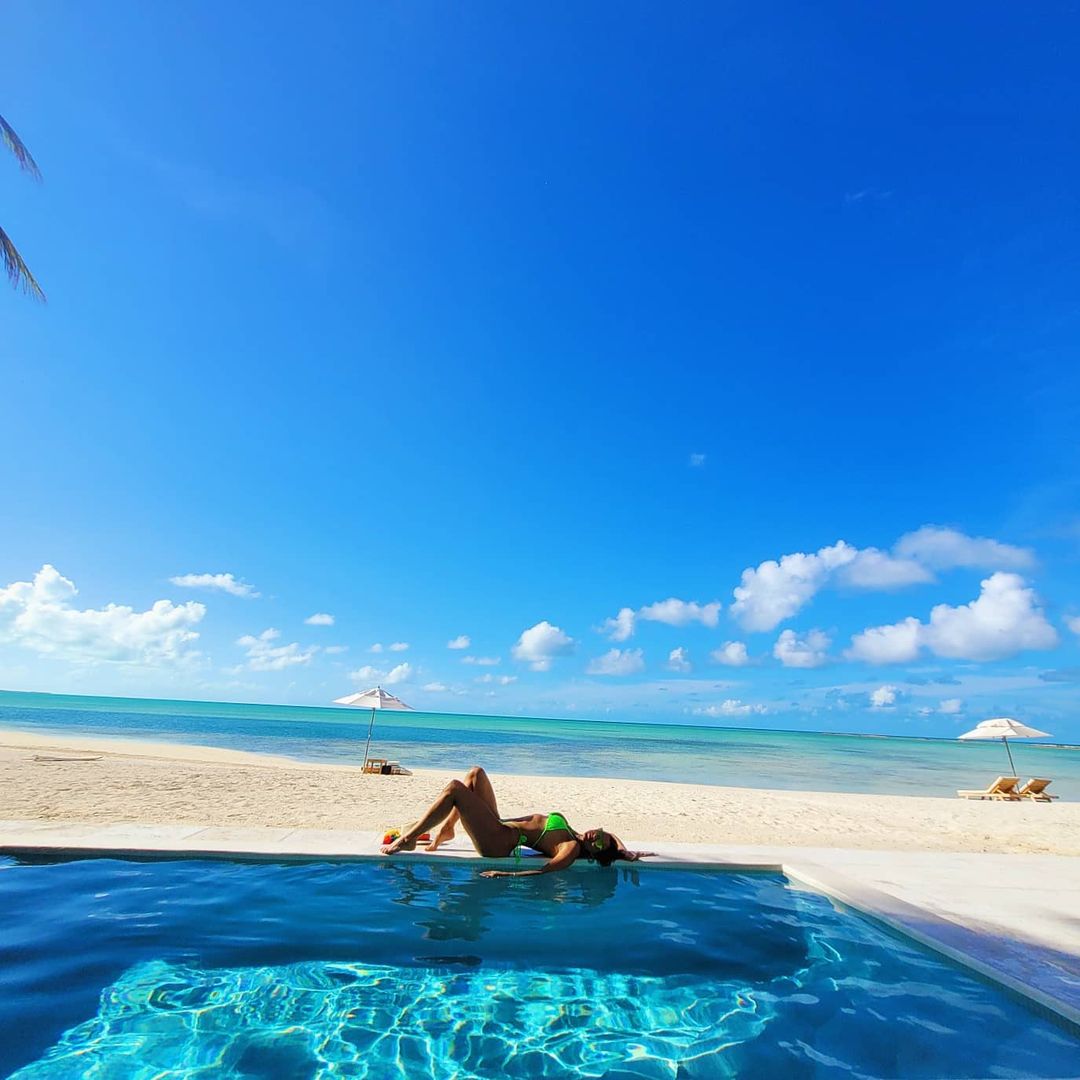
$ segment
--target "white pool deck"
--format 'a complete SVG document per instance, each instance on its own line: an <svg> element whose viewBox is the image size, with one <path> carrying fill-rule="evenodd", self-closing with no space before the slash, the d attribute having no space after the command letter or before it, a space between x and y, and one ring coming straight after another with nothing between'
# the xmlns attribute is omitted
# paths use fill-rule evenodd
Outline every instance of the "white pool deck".
<svg viewBox="0 0 1080 1080"><path fill-rule="evenodd" d="M1028 999L1080 1032L1080 858L1049 855L1013 855L894 852L839 849L661 843L633 839L628 846L656 852L658 857L640 865L705 867L781 871L793 881L908 934ZM379 858L380 835L370 832L275 828L225 828L0 820L0 855L55 855L63 852L142 857L223 857L281 860ZM432 855L418 852L398 856L411 859L476 858L470 846L460 840Z"/></svg>

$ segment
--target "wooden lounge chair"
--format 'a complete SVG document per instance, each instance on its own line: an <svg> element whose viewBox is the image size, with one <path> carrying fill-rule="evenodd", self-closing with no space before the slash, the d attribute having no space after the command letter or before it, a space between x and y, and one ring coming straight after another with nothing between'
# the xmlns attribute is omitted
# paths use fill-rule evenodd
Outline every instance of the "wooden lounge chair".
<svg viewBox="0 0 1080 1080"><path fill-rule="evenodd" d="M1035 801L1051 801L1059 796L1047 794L1045 789L1049 786L1052 781L1045 778L1031 778L1027 783L1017 790L1016 795L1021 798L1029 798Z"/></svg>
<svg viewBox="0 0 1080 1080"><path fill-rule="evenodd" d="M398 761L376 758L368 758L364 763L362 771L366 773L388 775L413 775L410 771L402 766Z"/></svg>
<svg viewBox="0 0 1080 1080"><path fill-rule="evenodd" d="M962 798L973 799L986 799L1004 801L1017 800L1016 787L1020 779L1015 776L1000 776L984 790L958 790L957 795Z"/></svg>

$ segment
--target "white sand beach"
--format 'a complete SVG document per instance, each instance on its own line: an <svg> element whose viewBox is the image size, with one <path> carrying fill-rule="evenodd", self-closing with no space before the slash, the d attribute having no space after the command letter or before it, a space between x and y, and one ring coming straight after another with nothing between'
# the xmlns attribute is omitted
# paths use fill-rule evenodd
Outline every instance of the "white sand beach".
<svg viewBox="0 0 1080 1080"><path fill-rule="evenodd" d="M414 819L453 773L421 770L412 776L366 776L355 766L308 764L281 757L189 745L65 735L59 736L0 729L0 819L221 826L272 826L327 829L379 829ZM801 846L893 851L937 851L1080 855L1080 803L993 803L944 798L770 790L599 778L561 778L499 774L496 762L479 762L490 769L503 815L559 809L580 829L600 824L625 836L694 843Z"/></svg>

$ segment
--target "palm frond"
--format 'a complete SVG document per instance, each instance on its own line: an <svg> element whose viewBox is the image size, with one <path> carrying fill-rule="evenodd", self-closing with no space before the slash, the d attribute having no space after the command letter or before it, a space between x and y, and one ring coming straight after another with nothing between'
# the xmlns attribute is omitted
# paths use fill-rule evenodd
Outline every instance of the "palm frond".
<svg viewBox="0 0 1080 1080"><path fill-rule="evenodd" d="M35 298L44 302L46 298L44 293L13 243L4 230L0 227L0 257L3 261L4 269L13 286L17 288L21 285L25 292Z"/></svg>
<svg viewBox="0 0 1080 1080"><path fill-rule="evenodd" d="M22 169L30 174L36 179L41 180L41 172L29 151L17 134L4 118L0 115L0 138L17 159Z"/></svg>

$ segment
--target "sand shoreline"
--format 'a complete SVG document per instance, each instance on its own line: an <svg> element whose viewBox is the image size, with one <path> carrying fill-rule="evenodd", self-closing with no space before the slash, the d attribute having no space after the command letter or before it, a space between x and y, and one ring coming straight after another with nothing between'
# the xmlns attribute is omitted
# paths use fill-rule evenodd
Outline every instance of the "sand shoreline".
<svg viewBox="0 0 1080 1080"><path fill-rule="evenodd" d="M354 765L301 762L284 757L186 744L0 729L0 819L223 826L272 825L291 828L380 829L414 818L453 774L447 770L418 770L410 777L366 776ZM623 835L695 843L763 844L879 850L979 852L1080 855L1080 803L1024 804L978 803L935 797L735 788L644 780L510 775L491 770L503 815L560 809L579 829L601 824ZM92 757L96 760L37 760Z"/></svg>

